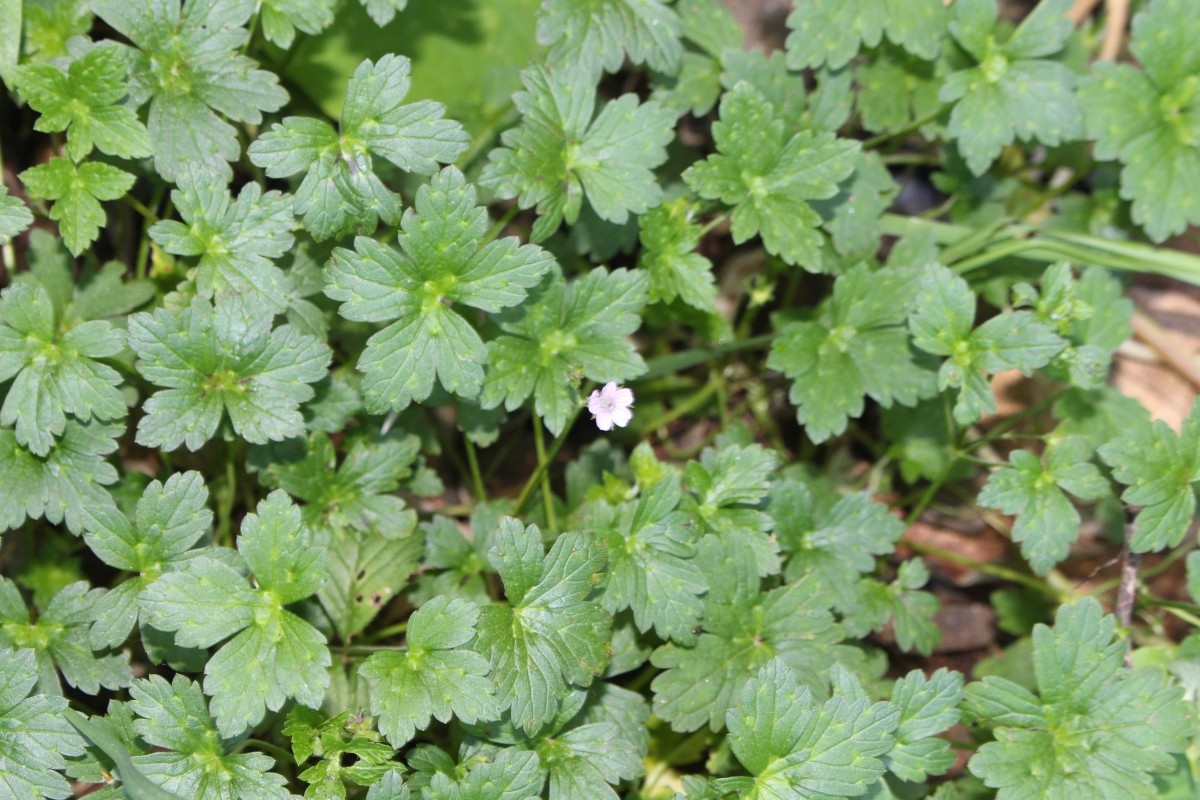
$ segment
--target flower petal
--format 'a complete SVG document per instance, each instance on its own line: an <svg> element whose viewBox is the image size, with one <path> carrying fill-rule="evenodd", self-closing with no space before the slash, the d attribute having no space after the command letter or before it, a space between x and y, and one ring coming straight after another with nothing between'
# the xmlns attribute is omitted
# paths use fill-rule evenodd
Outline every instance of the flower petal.
<svg viewBox="0 0 1200 800"><path fill-rule="evenodd" d="M613 423L620 427L624 427L628 425L632 418L633 414L629 408L625 407L617 407L608 415Z"/></svg>

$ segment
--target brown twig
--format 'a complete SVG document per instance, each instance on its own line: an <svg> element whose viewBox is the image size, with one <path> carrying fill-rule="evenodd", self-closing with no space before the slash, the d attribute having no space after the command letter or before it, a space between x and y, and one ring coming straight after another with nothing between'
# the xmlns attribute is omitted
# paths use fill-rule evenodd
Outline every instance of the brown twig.
<svg viewBox="0 0 1200 800"><path fill-rule="evenodd" d="M1120 53L1129 17L1130 0L1106 0L1106 7L1107 15L1103 42L1098 55L1098 60L1115 60Z"/></svg>
<svg viewBox="0 0 1200 800"><path fill-rule="evenodd" d="M1132 614L1137 591L1137 576L1141 555L1132 551L1130 545L1133 533L1133 524L1126 524L1125 535L1121 555L1121 575L1117 593L1115 613L1118 620L1124 629L1130 629L1132 621ZM1125 656L1125 667L1132 667L1132 638Z"/></svg>

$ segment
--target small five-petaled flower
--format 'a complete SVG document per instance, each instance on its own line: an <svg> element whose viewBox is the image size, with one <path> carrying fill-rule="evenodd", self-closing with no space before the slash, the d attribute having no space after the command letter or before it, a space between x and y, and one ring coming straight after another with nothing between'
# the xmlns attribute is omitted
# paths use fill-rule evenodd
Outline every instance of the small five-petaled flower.
<svg viewBox="0 0 1200 800"><path fill-rule="evenodd" d="M630 388L619 387L615 382L610 381L604 385L602 389L593 391L589 397L587 406L589 411L593 416L599 429L605 431L612 430L613 426L624 427L631 421L632 415L631 407L634 401L634 395Z"/></svg>

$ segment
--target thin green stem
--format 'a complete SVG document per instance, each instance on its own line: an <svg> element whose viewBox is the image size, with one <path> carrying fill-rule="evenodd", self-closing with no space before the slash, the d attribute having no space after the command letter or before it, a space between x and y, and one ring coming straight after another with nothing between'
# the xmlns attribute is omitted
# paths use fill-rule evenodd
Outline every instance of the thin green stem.
<svg viewBox="0 0 1200 800"><path fill-rule="evenodd" d="M641 376L640 380L646 380L676 373L709 362L721 355L746 350L762 348L771 344L776 337L774 332L711 347L691 349L651 359L647 364L648 370Z"/></svg>
<svg viewBox="0 0 1200 800"><path fill-rule="evenodd" d="M535 413L533 417L535 440L535 446L538 462L537 470L541 477L540 482L547 524L551 531L557 532L557 527L548 471L548 465L542 421L539 415Z"/></svg>
<svg viewBox="0 0 1200 800"><path fill-rule="evenodd" d="M497 238L504 229L519 212L521 208L515 203L509 207L499 220L488 231L485 238L485 243L490 242Z"/></svg>
<svg viewBox="0 0 1200 800"><path fill-rule="evenodd" d="M906 539L903 545L921 554L935 557L1025 586L1062 602L1068 599L1065 593L1031 576L1003 566L978 561L950 550Z"/></svg>
<svg viewBox="0 0 1200 800"><path fill-rule="evenodd" d="M397 635L406 633L408 622L406 621L375 631L360 638L365 643L377 642Z"/></svg>
<svg viewBox="0 0 1200 800"><path fill-rule="evenodd" d="M940 105L936 111L914 121L900 130L890 133L881 134L866 140L861 144L864 150L876 148L880 145L894 139L905 137L938 119L944 112L945 108Z"/></svg>
<svg viewBox="0 0 1200 800"><path fill-rule="evenodd" d="M533 489L538 483L548 467L557 455L579 415L582 406L577 406L561 432L551 445L545 459L545 463L540 463L534 473L525 484L514 503L511 513L514 517L520 514ZM535 424L540 425L540 421L534 414Z"/></svg>
<svg viewBox="0 0 1200 800"><path fill-rule="evenodd" d="M719 387L718 381L711 379L698 390L681 402L675 405L668 411L639 427L639 436L643 436L660 429L680 418L696 411L705 405L708 401L717 391Z"/></svg>
<svg viewBox="0 0 1200 800"><path fill-rule="evenodd" d="M477 454L474 446L469 437L465 436L463 438L474 491L477 502L483 503L487 501L487 495L479 465Z"/></svg>

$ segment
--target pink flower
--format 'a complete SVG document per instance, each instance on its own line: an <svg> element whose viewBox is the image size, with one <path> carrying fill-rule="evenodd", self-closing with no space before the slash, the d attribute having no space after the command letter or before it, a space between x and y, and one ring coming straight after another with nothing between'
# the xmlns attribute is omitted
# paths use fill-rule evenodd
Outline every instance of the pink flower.
<svg viewBox="0 0 1200 800"><path fill-rule="evenodd" d="M605 431L612 430L614 424L619 427L625 427L632 420L632 412L630 408L634 401L633 392L628 388L620 387L614 382L607 382L603 388L592 392L588 400L588 410L593 416L599 429Z"/></svg>

